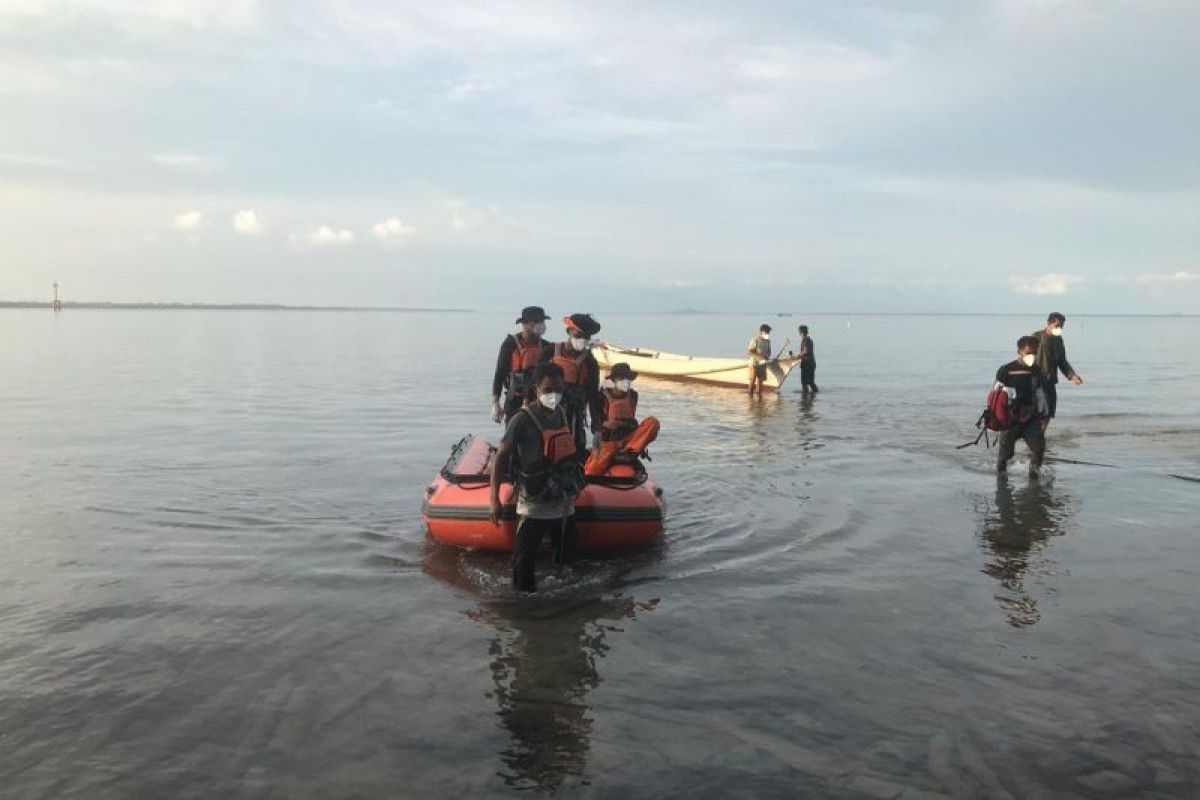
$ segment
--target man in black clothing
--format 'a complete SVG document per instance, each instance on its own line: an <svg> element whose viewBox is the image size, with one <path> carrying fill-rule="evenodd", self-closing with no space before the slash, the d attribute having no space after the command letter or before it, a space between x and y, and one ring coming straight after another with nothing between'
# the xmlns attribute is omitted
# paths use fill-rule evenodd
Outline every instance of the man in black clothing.
<svg viewBox="0 0 1200 800"><path fill-rule="evenodd" d="M527 391L531 386L531 376L536 365L547 359L552 350L552 345L542 339L549 318L540 306L530 306L524 308L516 322L522 326L518 333L507 336L500 347L493 379L491 402L491 418L495 423L508 422L523 405ZM500 401L502 390L507 393L503 408Z"/></svg>
<svg viewBox="0 0 1200 800"><path fill-rule="evenodd" d="M1040 377L1035 365L1038 349L1038 340L1032 336L1023 336L1017 341L1018 355L1017 359L1000 367L996 375L996 382L1004 387L1009 395L1013 411L1012 426L1001 434L997 471L1006 473L1008 462L1014 457L1016 441L1023 438L1030 451L1029 476L1037 478L1044 456L1045 442L1037 410L1037 393L1040 383Z"/></svg>
<svg viewBox="0 0 1200 800"><path fill-rule="evenodd" d="M516 489L516 511L519 519L514 546L512 564L514 588L522 592L536 591L534 562L543 537L549 535L556 565L570 564L576 540L575 499L583 487L583 454L576 446L572 423L562 403L564 387L562 369L554 364L542 364L534 370L535 397L530 404L518 410L509 423L494 459L490 483L490 519L493 525L499 524L502 507L499 495L502 466L511 464L512 479Z"/></svg>
<svg viewBox="0 0 1200 800"><path fill-rule="evenodd" d="M800 337L797 353L800 360L801 384L802 393L810 392L815 395L819 390L815 382L815 352L813 341L809 335L809 328L805 325L801 325L798 330Z"/></svg>
<svg viewBox="0 0 1200 800"><path fill-rule="evenodd" d="M1043 329L1032 334L1039 342L1036 366L1041 376L1042 386L1049 412L1041 418L1041 428L1044 433L1052 418L1056 415L1058 372L1077 386L1083 382L1081 377L1076 373L1067 360L1064 343L1061 337L1066 320L1065 316L1057 311L1050 314Z"/></svg>

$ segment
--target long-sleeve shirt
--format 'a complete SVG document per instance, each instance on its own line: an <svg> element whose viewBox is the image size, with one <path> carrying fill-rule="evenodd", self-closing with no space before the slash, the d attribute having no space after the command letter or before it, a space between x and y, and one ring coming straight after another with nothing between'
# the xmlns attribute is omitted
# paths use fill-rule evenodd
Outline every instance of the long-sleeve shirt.
<svg viewBox="0 0 1200 800"><path fill-rule="evenodd" d="M1053 384L1058 382L1058 372L1061 371L1062 375L1070 380L1076 373L1067 360L1065 349L1065 344L1060 336L1049 335L1043 330L1033 334L1039 341L1039 348L1035 365L1044 382Z"/></svg>
<svg viewBox="0 0 1200 800"><path fill-rule="evenodd" d="M1015 404L1018 410L1019 418L1023 421L1028 419L1035 411L1037 402L1036 395L1040 378L1036 367L1027 367L1018 359L1001 366L996 373L996 382L1014 389L1016 393Z"/></svg>
<svg viewBox="0 0 1200 800"><path fill-rule="evenodd" d="M805 335L800 339L798 354L803 363L811 365L815 365L815 351L813 341L809 336Z"/></svg>
<svg viewBox="0 0 1200 800"><path fill-rule="evenodd" d="M500 347L496 364L492 388L492 395L498 398L506 387L511 369L512 358L517 346L516 340L512 334L505 337ZM553 345L543 340L541 344L541 353L539 357L539 362L548 361L553 351Z"/></svg>

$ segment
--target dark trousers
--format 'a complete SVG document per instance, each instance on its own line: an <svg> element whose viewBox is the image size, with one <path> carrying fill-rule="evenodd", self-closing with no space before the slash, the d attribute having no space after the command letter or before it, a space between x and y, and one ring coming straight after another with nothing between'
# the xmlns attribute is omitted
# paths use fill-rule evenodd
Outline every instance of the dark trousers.
<svg viewBox="0 0 1200 800"><path fill-rule="evenodd" d="M1008 463L1014 456L1016 443L1020 438L1025 441L1030 451L1031 461L1031 467L1040 468L1044 457L1045 447L1045 439L1040 427L1039 418L1034 414L1027 422L1021 423L1002 433L1000 441L998 460L998 469L1006 469Z"/></svg>
<svg viewBox="0 0 1200 800"><path fill-rule="evenodd" d="M551 541L554 565L568 565L573 559L577 535L575 516L573 514L565 518L549 519L522 518L518 526L512 560L513 584L517 591L536 592L535 564L537 553L544 536L548 534Z"/></svg>
<svg viewBox="0 0 1200 800"><path fill-rule="evenodd" d="M800 369L802 389L810 388L814 393L818 391L818 387L815 383L815 370L816 366L814 362L809 361L801 362Z"/></svg>

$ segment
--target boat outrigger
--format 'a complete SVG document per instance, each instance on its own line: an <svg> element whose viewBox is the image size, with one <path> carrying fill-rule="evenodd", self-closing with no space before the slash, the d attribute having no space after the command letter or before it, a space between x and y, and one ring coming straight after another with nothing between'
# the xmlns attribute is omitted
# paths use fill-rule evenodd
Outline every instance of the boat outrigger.
<svg viewBox="0 0 1200 800"><path fill-rule="evenodd" d="M476 549L511 552L515 541L517 518L512 484L506 480L499 486L502 509L500 526L493 525L489 520L490 473L497 449L483 439L468 434L454 446L448 460L427 488L422 513L431 537L442 544ZM604 476L587 477L587 484L574 503L578 535L576 547L581 552L614 551L644 546L659 538L664 530L665 506L662 489L649 476L639 460L633 459L614 463Z"/></svg>
<svg viewBox="0 0 1200 800"><path fill-rule="evenodd" d="M745 389L749 386L749 363L747 358L710 358L673 354L645 348L626 348L608 343L600 343L591 350L601 367L610 368L614 363L625 362L637 373L664 379L698 382ZM762 385L766 390L778 391L788 376L799 362L799 358L785 357L765 361L766 375Z"/></svg>

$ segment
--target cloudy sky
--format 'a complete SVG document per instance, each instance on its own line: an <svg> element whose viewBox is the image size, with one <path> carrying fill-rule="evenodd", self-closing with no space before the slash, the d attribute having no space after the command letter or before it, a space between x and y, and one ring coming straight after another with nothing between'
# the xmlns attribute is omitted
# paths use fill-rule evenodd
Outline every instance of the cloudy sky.
<svg viewBox="0 0 1200 800"><path fill-rule="evenodd" d="M490 3L312 0L0 0L0 299L41 299L56 278L69 299L509 307L537 301L552 308L857 311L1200 312L1200 4L1194 0L916 0L912 2L534 2Z"/></svg>

